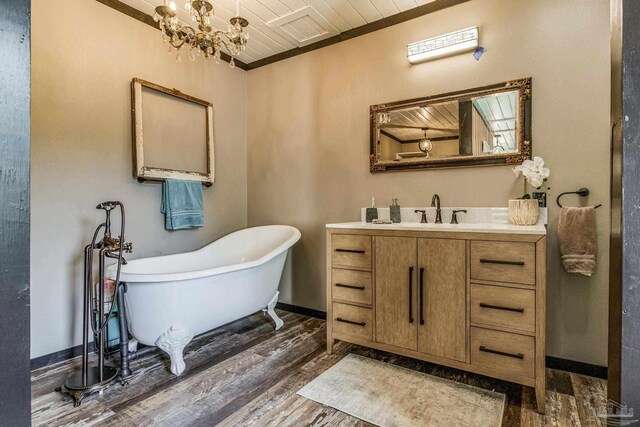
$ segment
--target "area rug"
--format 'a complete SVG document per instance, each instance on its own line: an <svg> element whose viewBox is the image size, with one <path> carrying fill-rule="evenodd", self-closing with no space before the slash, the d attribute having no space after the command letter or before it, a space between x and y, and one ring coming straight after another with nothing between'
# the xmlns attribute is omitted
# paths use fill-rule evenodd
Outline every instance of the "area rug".
<svg viewBox="0 0 640 427"><path fill-rule="evenodd" d="M497 427L501 426L505 400L504 394L491 391L433 376L353 354L350 354L298 391L299 395L328 406L373 424L384 427L425 426L432 427L470 426Z"/></svg>

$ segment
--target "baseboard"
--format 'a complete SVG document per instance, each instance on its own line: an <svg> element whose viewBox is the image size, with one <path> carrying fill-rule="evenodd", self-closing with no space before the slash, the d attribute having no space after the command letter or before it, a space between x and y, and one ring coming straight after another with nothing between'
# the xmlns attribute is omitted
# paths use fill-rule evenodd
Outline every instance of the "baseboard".
<svg viewBox="0 0 640 427"><path fill-rule="evenodd" d="M596 365L549 356L546 356L546 366L550 368L603 379L607 379L608 371L607 367ZM82 354L82 346L80 345L46 355L31 359L31 370L35 370L77 357ZM307 316L326 320L326 312L299 306L278 302L276 308L294 313L306 315Z"/></svg>
<svg viewBox="0 0 640 427"><path fill-rule="evenodd" d="M596 365L549 356L546 356L546 367L550 368L603 379L607 379L607 367ZM278 302L276 307L280 309L292 312L326 320L326 312Z"/></svg>
<svg viewBox="0 0 640 427"><path fill-rule="evenodd" d="M74 347L69 348L31 359L30 367L32 371L38 369L49 366L75 358L82 355L82 344ZM295 313L302 314L307 316L326 320L326 314L325 312L278 302L276 308ZM90 352L93 352L93 343L90 343ZM139 349L145 346L144 345L140 345Z"/></svg>
<svg viewBox="0 0 640 427"><path fill-rule="evenodd" d="M559 358L550 356L546 356L546 364L547 368L565 371L574 373L598 378L607 380L608 375L608 368L604 366L594 365L582 362Z"/></svg>
<svg viewBox="0 0 640 427"><path fill-rule="evenodd" d="M69 348L45 355L41 356L31 359L31 363L30 363L32 371L41 368L59 363L82 355L82 344L74 347ZM92 342L90 345L90 351L92 351Z"/></svg>
<svg viewBox="0 0 640 427"><path fill-rule="evenodd" d="M284 303L278 302L276 308L294 313L301 314L311 317L318 318L326 321L326 312L308 308Z"/></svg>

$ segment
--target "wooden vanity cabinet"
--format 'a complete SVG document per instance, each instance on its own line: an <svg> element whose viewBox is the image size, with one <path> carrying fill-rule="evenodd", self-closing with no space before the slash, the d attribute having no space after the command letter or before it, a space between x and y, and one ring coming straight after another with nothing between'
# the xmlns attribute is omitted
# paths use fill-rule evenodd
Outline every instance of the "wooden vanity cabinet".
<svg viewBox="0 0 640 427"><path fill-rule="evenodd" d="M546 238L544 234L469 233L461 232L381 230L342 228L327 228L327 351L331 353L335 340L341 340L534 387L539 411L544 413Z"/></svg>
<svg viewBox="0 0 640 427"><path fill-rule="evenodd" d="M466 314L466 241L456 239L439 239L419 238L418 243L418 315L420 319L418 329L418 351L436 356L463 362L467 362L466 339L467 335Z"/></svg>
<svg viewBox="0 0 640 427"><path fill-rule="evenodd" d="M375 280L377 284L375 292L375 323L376 327L375 342L466 362L466 248L464 240L433 239L402 237L379 237L375 238Z"/></svg>
<svg viewBox="0 0 640 427"><path fill-rule="evenodd" d="M411 350L417 350L417 321L415 317L416 305L416 255L417 239L404 237L377 237L375 241L375 282L379 284L375 290L375 341L381 343Z"/></svg>

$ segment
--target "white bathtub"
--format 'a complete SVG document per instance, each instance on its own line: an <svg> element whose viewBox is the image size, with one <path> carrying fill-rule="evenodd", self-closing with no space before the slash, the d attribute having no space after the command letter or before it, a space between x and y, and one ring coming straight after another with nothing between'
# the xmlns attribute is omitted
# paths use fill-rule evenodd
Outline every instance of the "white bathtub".
<svg viewBox="0 0 640 427"><path fill-rule="evenodd" d="M158 346L171 356L171 370L176 375L180 375L185 367L182 355L184 348L194 336L205 332L265 308L276 323L276 330L284 324L273 310L277 301L279 283L288 251L302 236L295 227L275 225L244 229L228 235L196 251L172 255L132 260L122 267L120 280L127 283L128 287L125 298L130 331L134 338L145 345ZM115 271L111 266L107 271L107 277L114 279Z"/></svg>

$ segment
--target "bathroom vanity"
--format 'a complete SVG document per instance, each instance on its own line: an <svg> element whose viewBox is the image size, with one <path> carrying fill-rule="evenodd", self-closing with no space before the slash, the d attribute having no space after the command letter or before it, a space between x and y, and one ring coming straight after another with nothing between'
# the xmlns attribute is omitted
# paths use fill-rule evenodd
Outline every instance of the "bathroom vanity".
<svg viewBox="0 0 640 427"><path fill-rule="evenodd" d="M411 357L533 387L536 391L537 409L544 413L545 401L545 323L546 225L517 226L506 223L421 224L417 222L383 225L355 222L327 225L327 351L331 354L335 339Z"/></svg>

